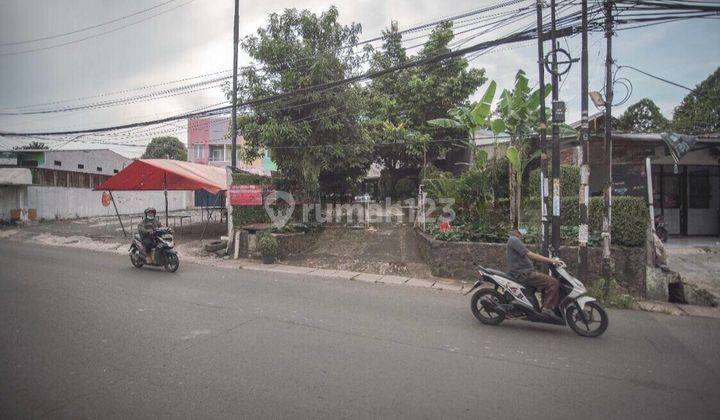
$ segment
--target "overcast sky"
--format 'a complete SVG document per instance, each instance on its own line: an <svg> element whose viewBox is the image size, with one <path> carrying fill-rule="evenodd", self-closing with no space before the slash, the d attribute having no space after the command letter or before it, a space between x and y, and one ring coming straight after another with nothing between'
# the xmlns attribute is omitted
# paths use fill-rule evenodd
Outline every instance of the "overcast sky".
<svg viewBox="0 0 720 420"><path fill-rule="evenodd" d="M22 106L101 94L231 69L233 0L176 0L150 12L110 25L65 37L27 44L0 46L0 111ZM703 80L720 65L720 20L693 20L621 32L614 39L614 52L617 63L631 65L691 87ZM240 18L241 36L251 33L265 22L268 14L290 7L305 8L318 12L336 4L342 23L358 22L363 25L363 38L376 36L394 20L403 28L497 2L493 0L455 0L451 2L432 0L363 0L341 1L241 0ZM0 44L34 39L68 32L117 18L163 3L168 0L0 0ZM171 115L218 103L224 100L221 89L215 89L129 105L46 115L24 116L0 116L0 130L22 132L92 128L145 120ZM524 68L532 79L537 79L536 44L529 42L482 56L472 62L473 66L486 68L488 78L497 80L501 87L510 87L516 69ZM628 103L617 108L620 113L627 105L646 97L653 99L668 117L687 92L627 70L620 73L632 81L634 91ZM579 66L575 66L562 86L561 99L568 101L568 121L579 117ZM598 34L591 37L591 90L600 90L603 85L604 42ZM175 9L127 28L80 42L40 51L14 55L2 54L54 45L110 30L171 8ZM574 58L580 56L578 36L567 44ZM136 157L143 149L111 146L124 154ZM79 139L62 147L103 147ZM93 141L126 142L127 138L108 135ZM178 133L172 133L185 140L185 123L177 123ZM0 150L16 143L0 137ZM247 55L240 54L240 66L248 63ZM493 39L502 34L489 34L477 40ZM89 102L107 99L102 97L85 100ZM624 96L619 87L616 96ZM61 142L47 141L59 146Z"/></svg>

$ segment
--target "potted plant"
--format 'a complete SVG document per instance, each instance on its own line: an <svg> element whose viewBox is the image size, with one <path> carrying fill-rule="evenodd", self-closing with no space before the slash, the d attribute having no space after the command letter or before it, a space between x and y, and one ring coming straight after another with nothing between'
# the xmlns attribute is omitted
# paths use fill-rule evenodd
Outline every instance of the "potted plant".
<svg viewBox="0 0 720 420"><path fill-rule="evenodd" d="M260 253L262 257L263 264L270 264L274 263L277 256L278 250L278 242L276 238L270 234L267 233L262 235L258 239L257 246Z"/></svg>

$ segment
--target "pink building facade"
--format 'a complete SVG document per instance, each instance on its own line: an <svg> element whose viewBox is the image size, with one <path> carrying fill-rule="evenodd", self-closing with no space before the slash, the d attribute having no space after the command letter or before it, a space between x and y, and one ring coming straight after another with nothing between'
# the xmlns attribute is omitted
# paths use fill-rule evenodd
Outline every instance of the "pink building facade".
<svg viewBox="0 0 720 420"><path fill-rule="evenodd" d="M230 119L226 117L209 117L205 118L188 119L188 160L195 163L217 166L230 166L232 155L231 140L229 135L230 127ZM238 159L238 168L251 172L269 175L271 171L276 170L276 166L267 155L250 163L243 162ZM236 144L241 145L244 141L242 135L238 134Z"/></svg>

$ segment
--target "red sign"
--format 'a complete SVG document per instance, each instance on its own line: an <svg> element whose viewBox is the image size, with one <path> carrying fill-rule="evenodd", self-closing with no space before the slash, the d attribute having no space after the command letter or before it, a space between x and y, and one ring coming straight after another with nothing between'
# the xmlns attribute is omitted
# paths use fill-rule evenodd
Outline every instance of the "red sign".
<svg viewBox="0 0 720 420"><path fill-rule="evenodd" d="M103 206L108 207L111 203L112 199L109 193L110 192L104 191L101 198L101 202Z"/></svg>
<svg viewBox="0 0 720 420"><path fill-rule="evenodd" d="M234 206L259 206L263 204L262 197L262 187L258 185L233 185L229 187L230 200L230 204Z"/></svg>

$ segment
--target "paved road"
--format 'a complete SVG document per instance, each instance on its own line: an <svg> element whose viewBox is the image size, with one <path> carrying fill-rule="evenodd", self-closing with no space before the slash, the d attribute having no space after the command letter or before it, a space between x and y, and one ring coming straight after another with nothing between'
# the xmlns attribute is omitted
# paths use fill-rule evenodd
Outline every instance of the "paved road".
<svg viewBox="0 0 720 420"><path fill-rule="evenodd" d="M601 339L582 339L566 328L515 322L492 328L476 323L468 309L468 298L447 292L292 275L275 275L186 264L174 275L151 269L134 269L123 256L15 243L0 240L0 411L2 417L123 418L175 417L412 418L662 418L720 418L720 321L628 311L610 311L611 327Z"/></svg>

